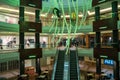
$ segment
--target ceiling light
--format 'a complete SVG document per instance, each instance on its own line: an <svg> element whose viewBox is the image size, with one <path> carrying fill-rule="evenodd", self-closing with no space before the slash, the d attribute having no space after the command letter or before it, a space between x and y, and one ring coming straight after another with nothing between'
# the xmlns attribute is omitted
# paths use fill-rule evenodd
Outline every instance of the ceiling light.
<svg viewBox="0 0 120 80"><path fill-rule="evenodd" d="M15 12L19 13L19 10L13 9L8 8L0 7L0 10L10 11L11 12ZM25 14L31 15L35 15L35 13L31 12L25 11ZM47 15L43 14L40 14L40 16L44 16L43 17Z"/></svg>
<svg viewBox="0 0 120 80"><path fill-rule="evenodd" d="M82 17L84 15L79 15L77 16Z"/></svg>
<svg viewBox="0 0 120 80"><path fill-rule="evenodd" d="M102 12L111 11L112 9L110 6L109 8L99 10L101 11L99 12ZM88 11L89 16L90 15L94 15L95 13L96 12L92 12ZM118 8L120 8L120 5L118 5Z"/></svg>
<svg viewBox="0 0 120 80"><path fill-rule="evenodd" d="M8 11L12 12L16 12L19 13L19 10L15 9L6 8L4 7L0 7L0 10ZM104 12L109 11L113 8L111 8L110 7L105 9L100 10L100 12ZM35 13L31 12L25 11L25 14L31 15L35 15ZM95 13L96 12L92 12L88 11L89 16L90 15L94 15ZM45 17L46 17L46 14L40 14L40 16ZM65 15L65 17L70 17L70 15ZM84 15L79 15L77 16L82 17ZM120 5L118 5L118 8L120 8Z"/></svg>
<svg viewBox="0 0 120 80"><path fill-rule="evenodd" d="M20 12L17 10L8 8L0 7L0 10L3 10L15 12Z"/></svg>

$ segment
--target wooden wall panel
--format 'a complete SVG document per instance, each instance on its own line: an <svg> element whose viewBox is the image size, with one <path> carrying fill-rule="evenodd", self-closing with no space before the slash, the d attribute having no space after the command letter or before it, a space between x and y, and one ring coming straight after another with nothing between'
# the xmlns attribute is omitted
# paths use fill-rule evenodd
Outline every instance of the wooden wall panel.
<svg viewBox="0 0 120 80"><path fill-rule="evenodd" d="M29 22L19 22L20 26L20 32L36 32L41 33L42 31L42 23Z"/></svg>
<svg viewBox="0 0 120 80"><path fill-rule="evenodd" d="M109 59L117 60L118 58L118 49L116 48L94 48L94 57L97 58L101 58L99 57L103 58L105 58L100 56L107 56L108 60Z"/></svg>
<svg viewBox="0 0 120 80"><path fill-rule="evenodd" d="M42 9L42 0L20 0L20 5L22 6L26 6L36 8Z"/></svg>
<svg viewBox="0 0 120 80"><path fill-rule="evenodd" d="M29 56L36 56L36 58L41 58L42 56L42 48L38 48L34 49L19 49L20 54L20 58L23 59L29 59Z"/></svg>

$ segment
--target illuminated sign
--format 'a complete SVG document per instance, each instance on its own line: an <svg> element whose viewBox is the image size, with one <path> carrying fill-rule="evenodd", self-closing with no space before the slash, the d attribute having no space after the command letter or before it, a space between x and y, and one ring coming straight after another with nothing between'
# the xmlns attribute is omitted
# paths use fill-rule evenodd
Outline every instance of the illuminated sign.
<svg viewBox="0 0 120 80"><path fill-rule="evenodd" d="M101 27L98 29L106 29L108 27Z"/></svg>
<svg viewBox="0 0 120 80"><path fill-rule="evenodd" d="M112 60L104 59L104 64L109 65L113 65L114 63L114 61Z"/></svg>
<svg viewBox="0 0 120 80"><path fill-rule="evenodd" d="M34 29L29 29L29 31L37 31Z"/></svg>
<svg viewBox="0 0 120 80"><path fill-rule="evenodd" d="M30 58L36 58L36 55L32 55L30 56L28 57Z"/></svg>
<svg viewBox="0 0 120 80"><path fill-rule="evenodd" d="M99 57L104 58L108 58L108 56L104 56L102 55Z"/></svg>

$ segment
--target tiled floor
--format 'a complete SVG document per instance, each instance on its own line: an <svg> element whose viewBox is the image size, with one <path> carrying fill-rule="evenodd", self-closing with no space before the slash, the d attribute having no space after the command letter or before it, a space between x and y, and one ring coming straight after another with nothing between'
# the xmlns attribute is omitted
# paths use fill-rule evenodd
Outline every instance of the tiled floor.
<svg viewBox="0 0 120 80"><path fill-rule="evenodd" d="M15 71L9 71L1 73L0 72L0 77L3 77L7 79L16 78L17 76L18 74L19 76L19 71L17 70L13 70Z"/></svg>

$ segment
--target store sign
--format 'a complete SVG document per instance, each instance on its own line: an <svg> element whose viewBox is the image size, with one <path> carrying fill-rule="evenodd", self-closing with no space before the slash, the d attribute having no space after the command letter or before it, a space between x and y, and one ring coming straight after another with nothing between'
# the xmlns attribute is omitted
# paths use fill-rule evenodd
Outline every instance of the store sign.
<svg viewBox="0 0 120 80"><path fill-rule="evenodd" d="M114 61L112 60L104 59L104 64L109 65L113 65L114 63Z"/></svg>

